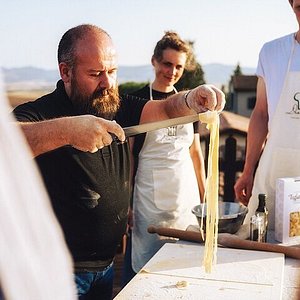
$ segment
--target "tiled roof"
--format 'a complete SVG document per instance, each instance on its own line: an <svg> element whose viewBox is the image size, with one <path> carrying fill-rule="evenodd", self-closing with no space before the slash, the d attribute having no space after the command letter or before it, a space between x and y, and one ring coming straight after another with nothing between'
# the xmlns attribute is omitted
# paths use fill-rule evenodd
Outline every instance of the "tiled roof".
<svg viewBox="0 0 300 300"><path fill-rule="evenodd" d="M258 81L257 76L253 75L236 75L231 77L231 84L234 90L237 91L256 91L257 79Z"/></svg>

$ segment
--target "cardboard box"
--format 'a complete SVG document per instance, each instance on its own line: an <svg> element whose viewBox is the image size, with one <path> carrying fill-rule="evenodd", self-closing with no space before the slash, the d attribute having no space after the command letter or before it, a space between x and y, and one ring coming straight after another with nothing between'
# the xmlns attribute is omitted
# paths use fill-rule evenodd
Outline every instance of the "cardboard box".
<svg viewBox="0 0 300 300"><path fill-rule="evenodd" d="M275 214L275 239L280 242L290 244L300 244L300 177L290 177L288 178L278 178L276 182L276 191Z"/></svg>

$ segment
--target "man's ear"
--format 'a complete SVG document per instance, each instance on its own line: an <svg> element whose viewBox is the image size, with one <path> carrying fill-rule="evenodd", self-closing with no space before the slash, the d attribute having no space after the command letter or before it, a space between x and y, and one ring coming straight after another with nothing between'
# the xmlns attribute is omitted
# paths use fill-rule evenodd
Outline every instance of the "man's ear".
<svg viewBox="0 0 300 300"><path fill-rule="evenodd" d="M71 79L71 73L72 73L71 69L66 63L62 62L60 64L59 62L59 67L60 75L62 79L64 82L65 83L69 83Z"/></svg>

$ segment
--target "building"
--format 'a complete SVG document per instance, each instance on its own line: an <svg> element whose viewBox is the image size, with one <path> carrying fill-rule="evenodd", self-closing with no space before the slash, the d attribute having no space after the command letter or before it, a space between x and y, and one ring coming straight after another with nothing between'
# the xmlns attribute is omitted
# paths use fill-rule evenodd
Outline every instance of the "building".
<svg viewBox="0 0 300 300"><path fill-rule="evenodd" d="M256 94L257 76L253 75L232 75L229 84L229 95L227 101L228 103L227 110L232 112L246 117L250 117L252 111L255 105L256 101Z"/></svg>

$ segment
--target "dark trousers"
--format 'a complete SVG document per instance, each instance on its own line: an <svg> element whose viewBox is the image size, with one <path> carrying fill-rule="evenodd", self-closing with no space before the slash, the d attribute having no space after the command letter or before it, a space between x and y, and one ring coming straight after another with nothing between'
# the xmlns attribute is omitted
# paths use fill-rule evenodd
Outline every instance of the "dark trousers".
<svg viewBox="0 0 300 300"><path fill-rule="evenodd" d="M80 300L112 300L113 290L114 268L113 263L102 271L96 272L75 272L75 281L77 288L77 293Z"/></svg>
<svg viewBox="0 0 300 300"><path fill-rule="evenodd" d="M134 270L132 268L132 261L131 257L132 241L131 230L129 230L126 242L126 247L125 251L123 268L122 273L122 287L124 287L136 274Z"/></svg>

